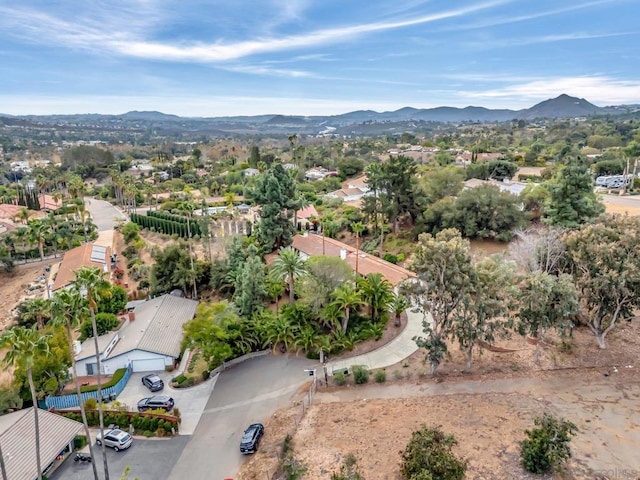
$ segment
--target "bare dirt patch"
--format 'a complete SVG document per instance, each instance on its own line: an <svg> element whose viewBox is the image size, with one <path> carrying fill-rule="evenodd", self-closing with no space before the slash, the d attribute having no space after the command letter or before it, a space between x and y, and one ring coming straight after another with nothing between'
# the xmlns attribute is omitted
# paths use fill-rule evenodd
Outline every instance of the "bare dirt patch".
<svg viewBox="0 0 640 480"><path fill-rule="evenodd" d="M44 295L46 292L44 283L42 286L42 290L37 294L28 295L25 291L37 278L44 273L44 268L62 260L60 259L42 262L38 262L35 264L17 265L12 273L0 273L0 284L2 285L0 299L0 330L3 330L13 322L13 316L12 311L23 299Z"/></svg>
<svg viewBox="0 0 640 480"><path fill-rule="evenodd" d="M293 429L296 456L308 470L302 478L327 479L349 453L355 454L365 479L399 479L399 455L413 432L422 424L442 426L444 430L455 435L459 442L456 452L470 461L467 478L492 480L559 479L594 479L635 478L621 476L620 472L640 471L637 454L640 443L640 377L638 373L640 353L640 324L625 321L612 333L606 350L599 349L591 332L585 326L576 329L570 342L563 344L560 338L549 335L542 349L540 365L533 362L535 345L518 336L501 342L499 346L511 352L485 352L475 360L473 373L464 373L464 355L450 344L450 354L441 365L441 375L435 379L429 376L420 350L405 362L387 368L387 381L376 385L371 377L368 385L355 386L351 377L346 387L319 387L311 407L300 422L293 421L300 408L279 412L266 424L270 446L243 467L239 479L262 478L276 470L278 449L285 435ZM580 432L572 443L574 457L562 474L542 476L528 475L519 465L519 443L523 438L524 430L533 426L533 418L546 411L565 417L578 425ZM293 415L281 424L280 416Z"/></svg>
<svg viewBox="0 0 640 480"><path fill-rule="evenodd" d="M590 479L637 478L611 475L614 471L638 471L637 452L640 445L640 380L633 370L624 370L607 378L598 372L588 371L576 375L565 372L543 372L534 377L528 378L438 383L431 380L416 384L351 386L340 389L319 389L314 402L300 422L293 438L296 459L308 469L302 478L328 479L348 454L355 454L364 479L399 479L399 453L406 445L413 431L423 425L440 426L458 439L456 453L469 461L467 478L492 480L569 479ZM524 430L533 426L533 419L544 412L549 412L569 419L578 425L579 433L572 442L573 457L562 473L543 476L527 474L519 465L519 443L524 437ZM270 438L267 448L242 467L239 479L257 479L272 471L276 463L279 443L288 430L280 425L283 417L285 426L291 424L287 414L296 410L279 411L265 426Z"/></svg>

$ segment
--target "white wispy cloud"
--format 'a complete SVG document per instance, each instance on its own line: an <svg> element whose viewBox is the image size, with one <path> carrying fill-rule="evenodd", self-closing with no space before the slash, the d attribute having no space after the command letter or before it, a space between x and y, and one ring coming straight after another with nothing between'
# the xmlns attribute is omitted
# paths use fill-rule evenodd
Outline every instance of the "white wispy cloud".
<svg viewBox="0 0 640 480"><path fill-rule="evenodd" d="M480 42L476 41L472 42L461 42L460 45L479 50L484 50L496 48L507 48L524 46L551 43L596 39L625 36L635 35L639 34L636 32L592 33L582 32L576 32L572 33L552 34L532 37L501 39L484 39Z"/></svg>
<svg viewBox="0 0 640 480"><path fill-rule="evenodd" d="M467 24L460 24L450 27L445 27L438 30L442 31L454 31L478 29L482 29L497 26L523 22L570 12L589 8L605 4L611 4L613 0L596 0L590 2L582 3L560 8L519 15L515 15L493 18L489 20Z"/></svg>
<svg viewBox="0 0 640 480"><path fill-rule="evenodd" d="M118 30L107 29L102 25L96 25L91 22L79 25L76 21L70 22L33 10L22 10L18 8L0 8L0 24L13 23L17 35L23 31L19 27L27 27L32 41L56 42L63 46L85 48L96 50L108 50L123 56L170 61L209 63L222 62L239 59L253 55L291 50L329 44L364 35L430 23L442 20L460 17L508 3L512 0L492 0L463 7L400 20L359 24L318 30L302 34L276 37L267 37L233 42L195 43L171 43L148 40L134 29Z"/></svg>
<svg viewBox="0 0 640 480"><path fill-rule="evenodd" d="M480 99L488 101L493 105L516 106L529 105L533 102L555 97L563 92L573 96L584 98L599 105L610 105L630 103L637 103L640 98L640 80L623 80L604 75L594 75L592 76L568 77L547 78L508 86L501 88L476 91L460 91L457 95L470 99Z"/></svg>

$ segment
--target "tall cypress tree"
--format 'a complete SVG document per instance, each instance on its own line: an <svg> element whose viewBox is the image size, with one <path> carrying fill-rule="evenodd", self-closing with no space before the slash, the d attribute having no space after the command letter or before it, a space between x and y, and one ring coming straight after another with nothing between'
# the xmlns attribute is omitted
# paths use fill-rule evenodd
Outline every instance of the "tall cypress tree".
<svg viewBox="0 0 640 480"><path fill-rule="evenodd" d="M261 206L260 218L254 234L259 244L266 253L291 244L295 228L292 221L295 212L298 207L297 198L297 190L295 181L279 163L275 163L268 169L263 178L259 179L254 194L255 201Z"/></svg>
<svg viewBox="0 0 640 480"><path fill-rule="evenodd" d="M547 183L549 194L544 211L544 223L569 228L575 228L604 212L604 206L595 193L593 180L586 166L573 161L561 169L553 180Z"/></svg>

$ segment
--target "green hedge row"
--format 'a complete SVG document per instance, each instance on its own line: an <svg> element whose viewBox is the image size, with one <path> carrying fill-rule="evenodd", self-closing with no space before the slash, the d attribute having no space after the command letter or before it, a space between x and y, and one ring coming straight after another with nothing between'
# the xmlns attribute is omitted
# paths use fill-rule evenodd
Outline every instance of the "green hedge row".
<svg viewBox="0 0 640 480"><path fill-rule="evenodd" d="M115 385L122 379L126 372L127 368L116 369L111 379L111 380L101 386L103 391L106 389ZM81 392L84 393L88 392L97 391L97 385L91 385L87 386L81 386Z"/></svg>
<svg viewBox="0 0 640 480"><path fill-rule="evenodd" d="M140 413L113 411L104 411L104 426L112 424L119 425L123 430L127 430L130 423L137 432L154 432L161 428L169 435L173 429L177 434L178 428L178 419L170 415L161 415L149 413ZM99 415L97 411L86 411L89 426L95 426L99 425ZM63 416L77 421L82 423L81 412L58 412Z"/></svg>
<svg viewBox="0 0 640 480"><path fill-rule="evenodd" d="M188 237L190 232L192 237L196 235L201 235L202 233L199 223L196 221L191 221L188 228L186 223L145 215L131 214L131 221L144 228L149 229L153 229L158 232L169 235L177 235L184 238Z"/></svg>

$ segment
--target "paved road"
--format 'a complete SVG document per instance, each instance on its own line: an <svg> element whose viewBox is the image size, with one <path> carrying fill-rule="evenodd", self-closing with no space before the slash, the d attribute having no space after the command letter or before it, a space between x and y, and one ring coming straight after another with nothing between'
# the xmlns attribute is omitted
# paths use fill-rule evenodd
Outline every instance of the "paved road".
<svg viewBox="0 0 640 480"><path fill-rule="evenodd" d="M368 353L344 359L334 361L327 364L327 371L328 375L332 376L334 371L338 371L350 368L355 365L360 365L365 367L369 370L388 367L400 362L411 355L419 349L413 338L424 335L422 323L424 316L420 313L415 313L410 309L406 309L407 323L402 332L388 343L375 350Z"/></svg>
<svg viewBox="0 0 640 480"><path fill-rule="evenodd" d="M91 214L93 223L97 225L98 232L108 231L113 230L114 227L119 221L126 220L125 215L108 202L102 200L86 198L86 208Z"/></svg>
<svg viewBox="0 0 640 480"><path fill-rule="evenodd" d="M170 475L168 480L199 479L209 478L213 479L234 478L245 458L239 453L240 438L245 427L253 422L265 422L277 409L289 406L295 393L309 378L303 371L316 363L306 359L282 356L265 356L244 362L220 374L212 395L188 444Z"/></svg>
<svg viewBox="0 0 640 480"><path fill-rule="evenodd" d="M131 468L129 478L139 478L143 480L166 480L169 472L183 451L188 442L189 437L179 436L168 439L143 439L135 438L132 445L127 451L116 452L111 449L107 449L110 479L119 479L127 465ZM57 471L51 476L51 480L93 480L93 471L91 465L85 462L74 462L71 455ZM103 478L102 461L102 455L98 449L94 452L98 458L98 470L100 478ZM207 477L184 477L188 478L209 478Z"/></svg>

